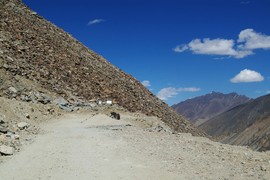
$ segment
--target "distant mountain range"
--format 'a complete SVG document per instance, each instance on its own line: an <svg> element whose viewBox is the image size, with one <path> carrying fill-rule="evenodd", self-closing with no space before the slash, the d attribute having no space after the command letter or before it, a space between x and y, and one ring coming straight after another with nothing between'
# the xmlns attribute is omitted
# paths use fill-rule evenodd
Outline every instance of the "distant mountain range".
<svg viewBox="0 0 270 180"><path fill-rule="evenodd" d="M233 93L225 94L217 92L212 92L212 93L197 97L181 102L172 106L178 113L183 115L193 123L196 125L199 125L216 116L232 108L247 102L251 99L247 97L242 95L238 95L237 93Z"/></svg>
<svg viewBox="0 0 270 180"><path fill-rule="evenodd" d="M251 147L252 149L261 151L270 150L270 93L269 95L263 96L236 107L213 118L209 120L200 126L199 127L210 135L214 137L218 140L222 142L231 144L236 145L242 145Z"/></svg>

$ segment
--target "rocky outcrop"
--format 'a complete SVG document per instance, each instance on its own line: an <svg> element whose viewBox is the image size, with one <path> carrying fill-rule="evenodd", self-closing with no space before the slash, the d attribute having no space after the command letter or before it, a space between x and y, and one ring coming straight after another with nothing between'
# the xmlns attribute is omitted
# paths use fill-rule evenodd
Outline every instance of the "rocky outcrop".
<svg viewBox="0 0 270 180"><path fill-rule="evenodd" d="M146 89L140 82L111 64L101 56L86 47L70 35L41 17L29 9L18 0L1 0L0 5L0 71L11 79L11 82L15 82L17 77L22 77L30 81L38 84L43 88L60 96L75 104L76 99L83 99L84 101L109 99L132 112L139 111L145 114L157 116L169 125L174 130L180 132L189 132L195 135L204 135L196 128L195 128L187 121L167 105ZM1 88L1 94L8 96L29 100L29 93L24 89L20 90L16 89L7 89ZM52 101L42 95L42 101L47 102ZM15 96L19 93L21 96Z"/></svg>

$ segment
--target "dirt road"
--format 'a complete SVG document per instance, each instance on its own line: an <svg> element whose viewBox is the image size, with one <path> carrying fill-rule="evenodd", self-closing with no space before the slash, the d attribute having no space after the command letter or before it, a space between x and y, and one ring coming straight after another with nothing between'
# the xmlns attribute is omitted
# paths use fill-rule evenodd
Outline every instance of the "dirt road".
<svg viewBox="0 0 270 180"><path fill-rule="evenodd" d="M260 153L252 151L242 147L235 147L212 142L207 139L193 137L187 134L180 134L176 135L164 132L149 132L149 130L138 127L129 116L123 117L123 120L115 120L103 114L91 115L93 114L71 114L43 125L44 132L36 138L35 142L25 148L19 153L0 165L0 175L1 179L12 180L36 180L40 179L49 180L69 180L80 179L84 180L95 179L107 179L111 180L116 179L169 179L270 179L270 158L269 153Z"/></svg>

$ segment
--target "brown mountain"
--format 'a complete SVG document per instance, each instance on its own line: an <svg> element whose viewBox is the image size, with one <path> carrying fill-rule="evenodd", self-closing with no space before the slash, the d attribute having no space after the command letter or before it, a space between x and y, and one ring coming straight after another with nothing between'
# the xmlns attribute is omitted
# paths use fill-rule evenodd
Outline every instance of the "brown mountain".
<svg viewBox="0 0 270 180"><path fill-rule="evenodd" d="M23 100L29 100L25 97L31 96L34 86L39 86L50 93L54 93L66 99L70 103L74 103L78 101L103 100L110 99L119 105L132 112L139 111L145 114L157 116L160 118L176 131L183 132L189 132L195 135L203 135L200 131L192 126L189 122L179 115L171 108L146 89L140 82L111 64L101 56L86 47L66 32L47 21L24 5L20 0L0 0L0 72L1 76L0 83L0 96L7 96L11 92L18 91L16 98ZM22 81L27 82L22 86Z"/></svg>
<svg viewBox="0 0 270 180"><path fill-rule="evenodd" d="M225 94L217 92L212 92L212 93L197 97L190 99L174 105L172 106L178 113L183 115L193 123L196 125L199 125L214 117L219 114L224 112L234 107L244 103L250 100L248 97L236 94L236 93Z"/></svg>
<svg viewBox="0 0 270 180"><path fill-rule="evenodd" d="M234 108L217 116L206 122L199 127L205 131L210 135L216 138L222 142L236 145L240 145L249 146L253 149L262 151L265 150L270 150L270 95L266 95Z"/></svg>

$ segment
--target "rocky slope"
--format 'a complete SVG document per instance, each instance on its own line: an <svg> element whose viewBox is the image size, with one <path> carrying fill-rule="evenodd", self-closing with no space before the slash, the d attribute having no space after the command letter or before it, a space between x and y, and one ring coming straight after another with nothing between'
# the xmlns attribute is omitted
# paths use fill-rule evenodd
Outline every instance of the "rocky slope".
<svg viewBox="0 0 270 180"><path fill-rule="evenodd" d="M196 125L199 125L214 117L219 114L224 112L230 109L246 102L250 100L248 97L236 94L237 93L233 93L225 94L216 92L212 92L212 93L197 97L190 99L174 105L172 106L178 113L183 115L193 123Z"/></svg>
<svg viewBox="0 0 270 180"><path fill-rule="evenodd" d="M28 8L19 0L0 0L0 69L1 73L0 86L0 95L7 97L25 101L33 101L33 93L37 93L35 87L23 86L18 85L22 80L37 84L42 88L56 96L60 96L64 98L71 104L75 104L79 102L86 102L111 99L119 105L133 112L139 111L145 114L157 116L160 118L176 131L183 132L189 132L195 135L204 135L200 131L195 128L166 104L160 100L150 92L138 81L111 64L101 56L84 46L73 37L54 25L44 19ZM47 99L48 94L42 92L41 100Z"/></svg>
<svg viewBox="0 0 270 180"><path fill-rule="evenodd" d="M266 150L270 150L270 95L266 95L234 108L217 116L201 125L200 128L204 130L210 135L214 137L223 142L236 145L240 145L249 146L253 149L262 151Z"/></svg>
<svg viewBox="0 0 270 180"><path fill-rule="evenodd" d="M57 116L61 114L60 110L55 105L51 104L44 105L44 104L31 103L18 101L14 99L8 99L0 96L0 155L11 155L20 150L22 145L31 143L35 137L40 131L39 124Z"/></svg>

